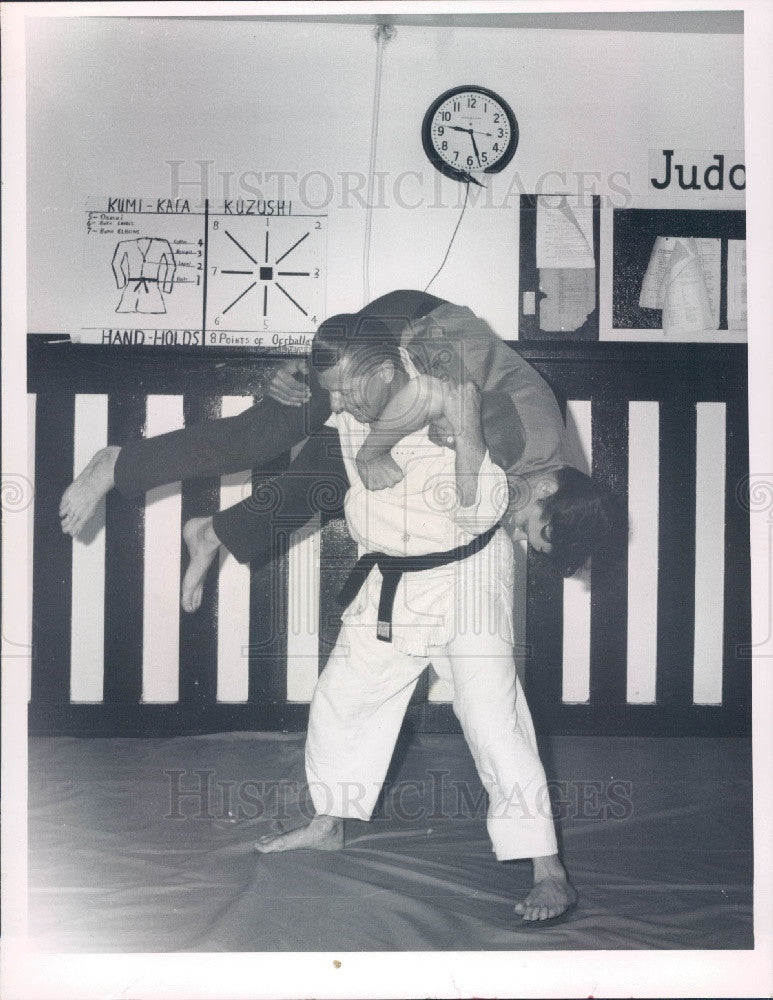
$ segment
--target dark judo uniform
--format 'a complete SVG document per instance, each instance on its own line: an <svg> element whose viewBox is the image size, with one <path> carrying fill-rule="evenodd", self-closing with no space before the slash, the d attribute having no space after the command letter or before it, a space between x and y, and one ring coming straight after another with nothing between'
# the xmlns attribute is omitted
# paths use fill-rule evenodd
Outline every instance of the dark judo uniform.
<svg viewBox="0 0 773 1000"><path fill-rule="evenodd" d="M288 407L268 397L237 416L200 423L169 433L124 444L115 467L115 486L124 496L138 498L157 486L184 479L226 474L260 467L303 442L288 469L276 476L271 505L267 505L259 484L253 496L213 516L213 527L220 541L240 562L265 561L271 556L273 527L279 519L299 527L321 509L337 513L348 485L336 430L324 425L331 413L329 398L310 371L311 400L302 407ZM474 382L480 390L484 436L492 460L507 472L513 508L523 497L523 477L554 470L572 463L567 456L564 424L553 392L537 371L468 309L416 290L399 290L380 297L351 317L352 323L380 320L396 343L406 348L416 368L424 374Z"/></svg>

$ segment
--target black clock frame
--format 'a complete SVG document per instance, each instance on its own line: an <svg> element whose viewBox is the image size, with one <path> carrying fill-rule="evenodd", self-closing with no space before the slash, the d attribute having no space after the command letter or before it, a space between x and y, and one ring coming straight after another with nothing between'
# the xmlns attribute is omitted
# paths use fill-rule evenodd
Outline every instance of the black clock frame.
<svg viewBox="0 0 773 1000"><path fill-rule="evenodd" d="M506 115L510 126L510 140L503 156L495 163L475 173L498 173L507 166L515 154L519 141L519 126L514 114L508 103L497 93L478 85L463 85L448 90L442 94L431 104L424 117L422 125L422 140L424 151L435 168L445 175L455 180L467 181L473 173L454 168L439 156L432 141L431 131L432 121L437 110L446 100L458 94L472 91L495 100L502 108Z"/></svg>

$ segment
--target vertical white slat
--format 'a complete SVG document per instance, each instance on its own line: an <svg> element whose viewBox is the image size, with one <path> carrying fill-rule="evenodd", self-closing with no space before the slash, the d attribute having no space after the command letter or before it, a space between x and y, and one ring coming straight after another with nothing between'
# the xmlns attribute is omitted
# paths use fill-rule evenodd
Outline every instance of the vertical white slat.
<svg viewBox="0 0 773 1000"><path fill-rule="evenodd" d="M726 408L724 402L702 402L697 405L696 462L695 615L693 682L693 700L695 704L717 705L722 703L724 609L724 563Z"/></svg>
<svg viewBox="0 0 773 1000"><path fill-rule="evenodd" d="M288 701L310 702L317 681L319 670L318 650L319 636L320 564L320 523L318 515L310 524L292 534L290 541L288 580L287 696Z"/></svg>
<svg viewBox="0 0 773 1000"><path fill-rule="evenodd" d="M32 650L33 575L35 506L35 444L37 395L29 392L27 396L28 470L27 474L30 484L32 498L27 514L28 546L28 570L27 574L29 619L27 636L28 648ZM30 657L27 661L27 698L29 703L32 695L32 666Z"/></svg>
<svg viewBox="0 0 773 1000"><path fill-rule="evenodd" d="M248 700L249 673L248 652L249 641L250 569L249 564L240 564L225 548L221 548L218 582L218 609L217 700L221 702L244 703ZM252 473L248 470L221 477L220 508L224 509L238 503L250 495ZM221 411L223 417L236 416L252 405L252 396L224 396Z"/></svg>
<svg viewBox="0 0 773 1000"><path fill-rule="evenodd" d="M655 401L630 401L629 406L629 439L628 443L630 540L628 554L627 691L627 702L634 704L652 704L656 699L658 568L659 520L659 404Z"/></svg>
<svg viewBox="0 0 773 1000"><path fill-rule="evenodd" d="M95 703L103 700L104 664L105 565L105 503L103 499L82 533L72 542L71 656L70 698L72 702ZM73 477L81 473L95 453L107 445L108 397L102 394L80 394L75 397Z"/></svg>
<svg viewBox="0 0 773 1000"><path fill-rule="evenodd" d="M179 640L181 541L181 490L180 482L150 490L146 496L144 559L143 621L144 625L142 699L148 703L175 703L179 697ZM154 436L181 428L184 423L183 396L151 395L147 397L147 437Z"/></svg>
<svg viewBox="0 0 773 1000"><path fill-rule="evenodd" d="M588 703L590 695L590 640L591 594L587 573L580 573L563 581L563 647L562 702L567 703ZM582 471L589 472L592 466L592 408L590 400L569 400L567 404L567 427L570 439L574 438L576 461Z"/></svg>

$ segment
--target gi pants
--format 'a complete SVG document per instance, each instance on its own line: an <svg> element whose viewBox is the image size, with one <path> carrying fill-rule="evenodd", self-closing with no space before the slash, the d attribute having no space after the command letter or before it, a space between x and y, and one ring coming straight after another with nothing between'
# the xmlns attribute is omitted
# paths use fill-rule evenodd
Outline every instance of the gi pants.
<svg viewBox="0 0 773 1000"><path fill-rule="evenodd" d="M488 594L477 592L482 599L476 619L493 627L464 629L442 646L428 647L425 656L413 655L376 638L376 609L357 622L345 620L337 642L317 683L311 705L305 757L310 794L318 814L369 820L384 780L408 703L420 675L430 661L439 676L453 685L453 708L472 754L479 776L489 796L487 827L497 860L540 857L558 853L544 768L539 758L531 716L515 669L511 635L496 626L500 612L493 588Z"/></svg>

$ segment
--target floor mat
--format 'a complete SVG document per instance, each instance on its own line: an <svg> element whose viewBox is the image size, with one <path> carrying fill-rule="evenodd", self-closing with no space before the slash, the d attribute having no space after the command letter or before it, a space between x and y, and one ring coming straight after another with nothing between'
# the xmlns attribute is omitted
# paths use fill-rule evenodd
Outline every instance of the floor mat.
<svg viewBox="0 0 773 1000"><path fill-rule="evenodd" d="M256 855L251 846L264 833L299 825L311 813L303 772L303 735L237 733L168 739L33 738L30 742L29 813L29 915L31 944L46 951L260 951L648 949L737 949L753 947L751 749L747 739L563 737L552 740L547 773L565 861L580 895L580 905L565 923L536 932L520 930L511 905L529 890L529 862L496 863L485 829L485 797L463 738L451 735L417 735L400 744L373 821L348 821L344 851Z"/></svg>

